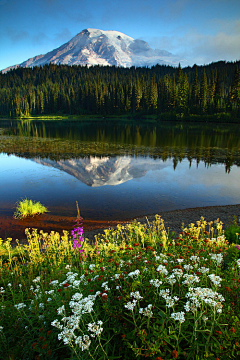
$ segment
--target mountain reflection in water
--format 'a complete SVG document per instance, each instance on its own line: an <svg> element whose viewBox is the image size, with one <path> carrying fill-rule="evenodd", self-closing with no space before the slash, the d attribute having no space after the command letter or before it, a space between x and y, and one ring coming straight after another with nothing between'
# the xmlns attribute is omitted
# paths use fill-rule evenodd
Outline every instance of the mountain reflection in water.
<svg viewBox="0 0 240 360"><path fill-rule="evenodd" d="M51 166L67 173L89 186L96 187L106 185L118 185L128 181L134 178L142 178L149 170L158 170L164 167L164 164L160 161L156 161L148 157L144 158L140 157L136 158L129 156L105 157L95 157L91 156L86 158L54 161L47 159L34 159L35 162L47 166Z"/></svg>
<svg viewBox="0 0 240 360"><path fill-rule="evenodd" d="M240 203L240 131L239 127L234 125L161 123L161 124L142 124L109 122L104 120L100 122L52 121L40 122L12 121L0 122L0 164L1 168L0 187L0 212L12 214L14 210L14 204L22 198L28 197L41 202L50 208L51 213L67 213L75 217L75 200L79 202L83 217L91 219L123 219L151 213L190 207L233 204Z"/></svg>
<svg viewBox="0 0 240 360"><path fill-rule="evenodd" d="M230 172L232 165L240 166L240 129L237 125L193 124L162 123L157 125L147 124L122 123L110 122L105 121L101 122L53 121L40 122L26 121L19 121L10 123L0 121L0 152L17 155L26 158L36 158L55 160L63 160L77 158L83 158L91 156L104 157L110 157L119 155L146 156L163 160L172 159L174 168L184 159L188 159L190 167L192 160L203 161L206 166L219 163L225 165L226 172Z"/></svg>

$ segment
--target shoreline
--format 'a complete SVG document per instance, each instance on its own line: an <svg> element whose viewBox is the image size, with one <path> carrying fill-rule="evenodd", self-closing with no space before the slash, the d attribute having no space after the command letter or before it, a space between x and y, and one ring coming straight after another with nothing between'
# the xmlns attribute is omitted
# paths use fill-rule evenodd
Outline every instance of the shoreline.
<svg viewBox="0 0 240 360"><path fill-rule="evenodd" d="M218 219L223 222L223 230L232 221L234 216L236 216L238 221L240 218L240 203L235 205L209 206L192 208L172 210L164 212L158 212L158 213L164 221L166 231L170 233L173 231L178 235L182 230L182 222L186 227L191 223L195 223L203 217L207 222L214 221ZM130 223L135 220L143 224L147 224L147 218L150 223L155 220L155 214L150 214L138 217L118 222L124 224ZM100 228L89 231L84 231L85 236L91 241L95 240L93 236L104 233L104 229Z"/></svg>
<svg viewBox="0 0 240 360"><path fill-rule="evenodd" d="M126 122L133 121L137 123L143 122L156 124L160 122L179 122L179 119L181 123L208 123L235 124L239 124L239 120L237 116L229 112L221 112L214 114L193 114L185 115L179 118L177 113L173 112L167 113L162 113L158 115L154 114L153 115L145 114L137 114L125 113L121 115L111 114L113 115L91 114L85 115L81 114L77 114L73 115L69 114L58 114L32 115L16 117L11 117L7 115L0 116L0 120L19 121L64 121L105 121L117 121Z"/></svg>
<svg viewBox="0 0 240 360"><path fill-rule="evenodd" d="M234 216L236 216L239 222L240 216L240 204L234 205L210 206L182 209L171 210L166 212L161 211L157 213L164 221L166 231L170 233L174 231L178 235L182 230L182 222L186 227L191 223L195 223L203 217L207 222L214 221L218 219L223 222L223 230L232 221ZM27 242L24 232L26 228L37 228L46 232L55 231L61 234L63 230L67 230L70 234L76 219L75 217L59 216L55 216L47 213L33 218L27 218L23 220L16 220L9 216L0 216L0 228L1 232L0 237L4 239L8 237L12 238L12 245L16 244L16 239L19 239L22 244ZM94 241L96 235L103 234L105 229L116 228L118 224L125 225L134 221L135 220L143 224L147 223L147 218L150 223L155 220L155 214L148 214L146 215L120 220L97 220L83 219L84 235L90 242ZM5 229L2 228L4 224Z"/></svg>

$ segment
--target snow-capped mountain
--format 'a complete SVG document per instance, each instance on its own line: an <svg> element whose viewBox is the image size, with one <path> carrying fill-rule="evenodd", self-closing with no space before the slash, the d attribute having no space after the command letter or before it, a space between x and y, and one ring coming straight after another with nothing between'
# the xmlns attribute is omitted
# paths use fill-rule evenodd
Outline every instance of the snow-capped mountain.
<svg viewBox="0 0 240 360"><path fill-rule="evenodd" d="M91 156L86 158L80 159L63 160L55 161L47 159L34 159L35 162L42 165L56 168L69 174L89 186L96 187L107 185L115 186L126 182L134 178L139 178L144 176L149 170L159 170L167 166L161 161L157 161L151 158L143 158L141 157L135 158L128 156L98 157Z"/></svg>
<svg viewBox="0 0 240 360"><path fill-rule="evenodd" d="M120 32L111 30L107 31L89 28L82 31L69 41L58 48L51 51L43 55L39 55L29 59L18 65L11 66L3 70L3 73L18 66L23 67L43 66L48 63L74 65L112 65L125 67L138 66L150 66L158 64L164 64L177 65L181 60L167 51L163 50L152 49L145 41L136 39L136 40Z"/></svg>

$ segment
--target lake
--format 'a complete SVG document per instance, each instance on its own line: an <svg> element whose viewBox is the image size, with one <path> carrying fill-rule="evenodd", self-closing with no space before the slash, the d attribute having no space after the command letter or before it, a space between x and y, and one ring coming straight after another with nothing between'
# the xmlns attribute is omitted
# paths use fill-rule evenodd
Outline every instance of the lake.
<svg viewBox="0 0 240 360"><path fill-rule="evenodd" d="M123 220L139 216L171 210L205 206L239 204L240 198L240 130L238 125L179 123L143 123L108 121L103 119L102 121L14 121L0 120L0 236L10 236L18 221L12 219L17 201L26 198L41 202L49 209L49 213L41 216L42 221L49 222L49 227L55 221L60 228L64 228L63 221L69 222L68 229L76 214L76 202L77 200L84 220L96 223ZM20 224L31 226L32 219Z"/></svg>

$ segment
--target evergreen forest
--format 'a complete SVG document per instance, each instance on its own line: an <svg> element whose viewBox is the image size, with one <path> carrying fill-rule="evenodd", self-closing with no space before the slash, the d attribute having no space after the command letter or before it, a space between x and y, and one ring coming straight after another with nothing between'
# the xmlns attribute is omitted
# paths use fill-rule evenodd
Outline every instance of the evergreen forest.
<svg viewBox="0 0 240 360"><path fill-rule="evenodd" d="M130 116L136 118L143 118L154 115L158 119L206 119L217 118L223 121L239 121L240 117L240 61L232 62L219 61L208 65L181 68L180 64L176 67L164 65L157 65L150 68L146 67L137 67L126 68L111 66L73 66L48 64L42 67L24 68L19 67L6 73L0 72L0 116L13 117L25 117L37 115L98 115L103 117L110 116Z"/></svg>

